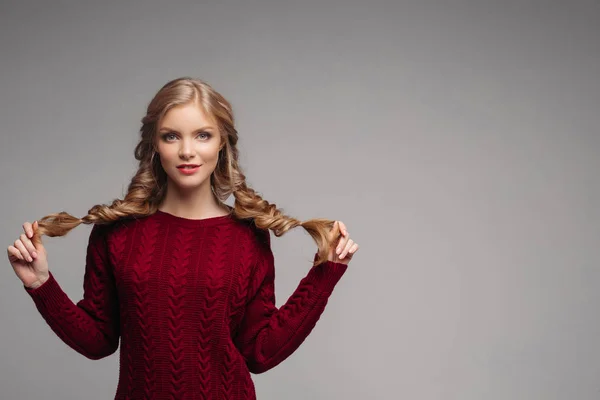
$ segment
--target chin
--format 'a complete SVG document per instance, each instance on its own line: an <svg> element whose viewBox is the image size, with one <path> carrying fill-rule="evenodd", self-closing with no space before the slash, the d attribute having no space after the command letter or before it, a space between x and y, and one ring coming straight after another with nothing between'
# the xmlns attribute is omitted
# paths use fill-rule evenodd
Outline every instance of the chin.
<svg viewBox="0 0 600 400"><path fill-rule="evenodd" d="M205 184L206 180L205 178L199 179L183 179L177 178L179 179L172 179L173 183L177 186L181 188L187 189L191 189L199 187Z"/></svg>
<svg viewBox="0 0 600 400"><path fill-rule="evenodd" d="M174 181L180 186L189 187L191 187L200 186L204 184L205 180L206 179L195 179L191 178L193 179L178 179Z"/></svg>

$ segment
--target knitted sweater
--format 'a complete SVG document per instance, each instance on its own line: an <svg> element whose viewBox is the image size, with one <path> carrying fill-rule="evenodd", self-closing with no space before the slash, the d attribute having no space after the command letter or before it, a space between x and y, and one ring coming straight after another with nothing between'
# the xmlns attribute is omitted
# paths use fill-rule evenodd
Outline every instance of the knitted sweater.
<svg viewBox="0 0 600 400"><path fill-rule="evenodd" d="M52 273L45 283L34 289L24 287L48 325L63 342L89 359L101 359L116 352L120 339L119 378L114 399L256 399L255 388L249 373L262 373L278 365L296 350L317 323L336 284L347 269L347 265L328 261L312 267L285 304L276 308L274 291L274 260L268 231L256 228L252 223L238 220L229 215L196 220L179 217L159 210L148 217L121 220L109 225L94 225L88 241L82 299L75 304L63 291Z"/></svg>

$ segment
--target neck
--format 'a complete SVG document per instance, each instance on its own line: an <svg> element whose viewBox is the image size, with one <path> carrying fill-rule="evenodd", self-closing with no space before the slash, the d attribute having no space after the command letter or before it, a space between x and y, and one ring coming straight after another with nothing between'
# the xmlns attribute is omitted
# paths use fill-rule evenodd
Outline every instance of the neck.
<svg viewBox="0 0 600 400"><path fill-rule="evenodd" d="M209 180L205 181L198 187L191 190L183 190L175 185L169 180L167 183L167 189L165 197L158 208L160 210L180 217L194 219L201 219L224 215L229 213L229 208L219 200L215 196L212 191Z"/></svg>

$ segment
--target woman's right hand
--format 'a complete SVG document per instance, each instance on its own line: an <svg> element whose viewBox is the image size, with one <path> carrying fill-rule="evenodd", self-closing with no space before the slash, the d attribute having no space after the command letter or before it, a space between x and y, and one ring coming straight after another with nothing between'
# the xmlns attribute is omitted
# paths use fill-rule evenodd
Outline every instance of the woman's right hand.
<svg viewBox="0 0 600 400"><path fill-rule="evenodd" d="M8 247L8 259L16 274L26 287L31 288L37 288L47 281L49 277L49 271L46 251L42 243L39 233L37 233L38 225L37 220L32 224L26 221L23 225L24 232L12 245Z"/></svg>

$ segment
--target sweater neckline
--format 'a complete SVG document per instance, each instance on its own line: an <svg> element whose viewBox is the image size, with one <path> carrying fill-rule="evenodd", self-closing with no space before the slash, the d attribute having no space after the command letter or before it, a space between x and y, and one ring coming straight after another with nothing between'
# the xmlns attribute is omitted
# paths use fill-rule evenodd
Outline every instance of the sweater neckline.
<svg viewBox="0 0 600 400"><path fill-rule="evenodd" d="M225 223L233 220L232 213L228 214L219 216L205 218L199 219L194 219L177 216L173 214L160 210L156 210L155 215L157 219L165 222L178 224L190 227L204 227L213 226L219 224Z"/></svg>

